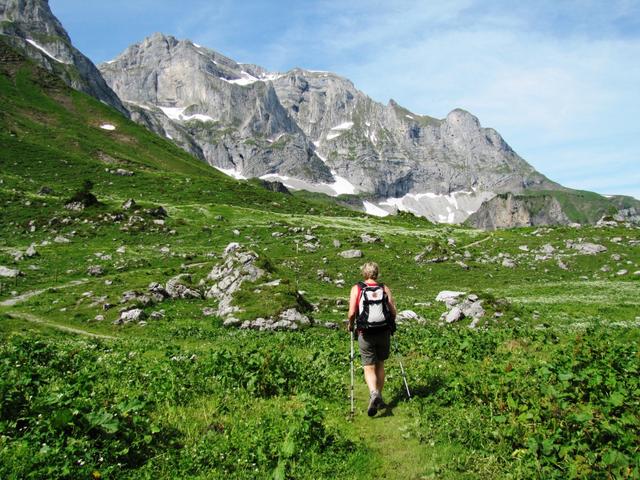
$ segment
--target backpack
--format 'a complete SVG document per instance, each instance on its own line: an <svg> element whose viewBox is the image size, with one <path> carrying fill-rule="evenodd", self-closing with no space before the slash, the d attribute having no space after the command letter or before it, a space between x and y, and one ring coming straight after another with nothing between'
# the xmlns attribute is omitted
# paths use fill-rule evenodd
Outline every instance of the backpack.
<svg viewBox="0 0 640 480"><path fill-rule="evenodd" d="M374 285L369 285L363 282L358 282L359 293L358 298L358 313L356 321L356 327L360 330L367 330L390 329L392 333L396 331L395 319L393 318L389 304L389 300L382 283Z"/></svg>

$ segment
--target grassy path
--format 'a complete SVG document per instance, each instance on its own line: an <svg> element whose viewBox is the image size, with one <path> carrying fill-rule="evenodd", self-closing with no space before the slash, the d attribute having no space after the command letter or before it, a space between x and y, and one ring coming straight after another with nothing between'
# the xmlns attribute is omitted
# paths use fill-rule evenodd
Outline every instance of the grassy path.
<svg viewBox="0 0 640 480"><path fill-rule="evenodd" d="M433 472L433 447L422 444L408 433L408 426L413 423L406 394L401 393L385 392L385 401L389 404L388 408L380 410L375 417L368 417L366 410L369 396L368 390L363 380L356 380L356 410L352 426L354 434L366 442L374 454L376 466L373 478L380 479L396 479L411 480L433 478L428 474Z"/></svg>
<svg viewBox="0 0 640 480"><path fill-rule="evenodd" d="M0 304L1 307L11 307L23 302L33 297L41 294L47 291L55 288L60 289L67 288L83 284L88 282L87 278L80 280L75 280L62 285L54 286L32 291L26 292L18 296L1 301Z"/></svg>
<svg viewBox="0 0 640 480"><path fill-rule="evenodd" d="M23 320L29 322L38 324L65 332L82 335L94 338L108 339L112 340L117 339L117 337L101 334L91 332L81 329L70 327L47 321L44 319L35 315L24 312L13 311L6 313L9 317Z"/></svg>

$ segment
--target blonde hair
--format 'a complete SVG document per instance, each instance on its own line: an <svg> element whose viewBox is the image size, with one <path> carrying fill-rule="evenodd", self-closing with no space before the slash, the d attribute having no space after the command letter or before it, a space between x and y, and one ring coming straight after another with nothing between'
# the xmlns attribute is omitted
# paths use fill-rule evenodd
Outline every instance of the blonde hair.
<svg viewBox="0 0 640 480"><path fill-rule="evenodd" d="M362 275L365 280L369 279L376 280L379 274L379 267L377 263L373 262L367 262L362 266L361 271Z"/></svg>

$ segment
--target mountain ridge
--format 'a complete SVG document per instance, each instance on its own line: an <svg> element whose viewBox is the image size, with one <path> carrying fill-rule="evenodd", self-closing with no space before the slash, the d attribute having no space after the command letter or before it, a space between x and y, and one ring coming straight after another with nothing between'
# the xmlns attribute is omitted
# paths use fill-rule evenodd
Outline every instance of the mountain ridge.
<svg viewBox="0 0 640 480"><path fill-rule="evenodd" d="M391 99L387 105L378 103L356 88L350 80L331 72L311 71L298 67L285 72L270 72L260 66L238 63L215 51L172 36L156 33L128 48L113 60L98 65L105 79L124 101L137 112L132 114L162 135L170 137L208 163L239 178L254 176L282 181L290 187L320 191L329 194L360 193L371 198L379 215L405 209L437 221L461 222L484 201L498 193L531 189L564 189L547 179L519 156L495 130L482 128L477 117L461 109L454 109L443 119L414 114ZM245 117L233 118L228 111L242 114L247 102L232 100L243 95L262 100L261 109L244 111ZM184 123L201 121L198 127L185 132ZM286 151L273 153L273 145L277 140ZM302 162L306 168L296 170L286 164ZM265 119L274 116L281 121L265 123ZM248 144L255 148L249 150L238 146ZM230 136L229 128L240 134ZM182 109L171 112L166 107Z"/></svg>

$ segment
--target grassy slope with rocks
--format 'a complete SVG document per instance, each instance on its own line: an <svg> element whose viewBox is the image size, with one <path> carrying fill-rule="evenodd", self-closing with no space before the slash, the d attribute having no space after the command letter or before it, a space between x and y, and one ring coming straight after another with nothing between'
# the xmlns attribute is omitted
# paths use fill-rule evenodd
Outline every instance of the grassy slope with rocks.
<svg viewBox="0 0 640 480"><path fill-rule="evenodd" d="M619 224L600 228L525 228L488 233L465 228L434 225L409 215L373 219L324 201L270 192L249 181L236 183L85 95L67 89L58 81L2 46L0 136L0 265L24 272L24 276L0 279L0 477L5 478L186 478L636 478L640 477L638 314L640 310L640 230ZM150 282L164 283L179 273L192 273L194 287L218 264L228 243L238 242L267 259L275 275L317 307L312 315L317 324L344 320L349 285L358 280L358 268L364 259L377 260L401 310L412 309L427 322L401 324L397 338L415 398L405 401L396 358L388 361L387 410L372 420L364 414L366 391L358 368L357 415L348 422L348 337L344 332L314 326L301 332L262 332L223 328L218 317L203 315L203 308L216 306L215 299L170 299L143 308L146 312L164 310L164 318L148 318L146 324L114 325L124 291L145 291ZM488 313L478 329L468 329L468 319L446 326L438 324L445 305L433 300L441 289L480 294ZM100 205L73 212L63 206L89 179ZM268 314L279 306L269 302L269 312L245 287L238 295L249 313ZM600 243L608 250L592 255L582 254L567 241ZM362 249L363 258L345 259L337 254L348 249ZM169 212L162 225L148 210L159 206ZM134 197L140 210L122 210L123 202ZM16 260L33 243L39 255ZM101 276L87 275L89 266L102 266ZM363 233L379 237L379 243L363 243ZM114 175L117 167L134 172L133 176ZM104 122L117 126L113 132L99 128Z"/></svg>

